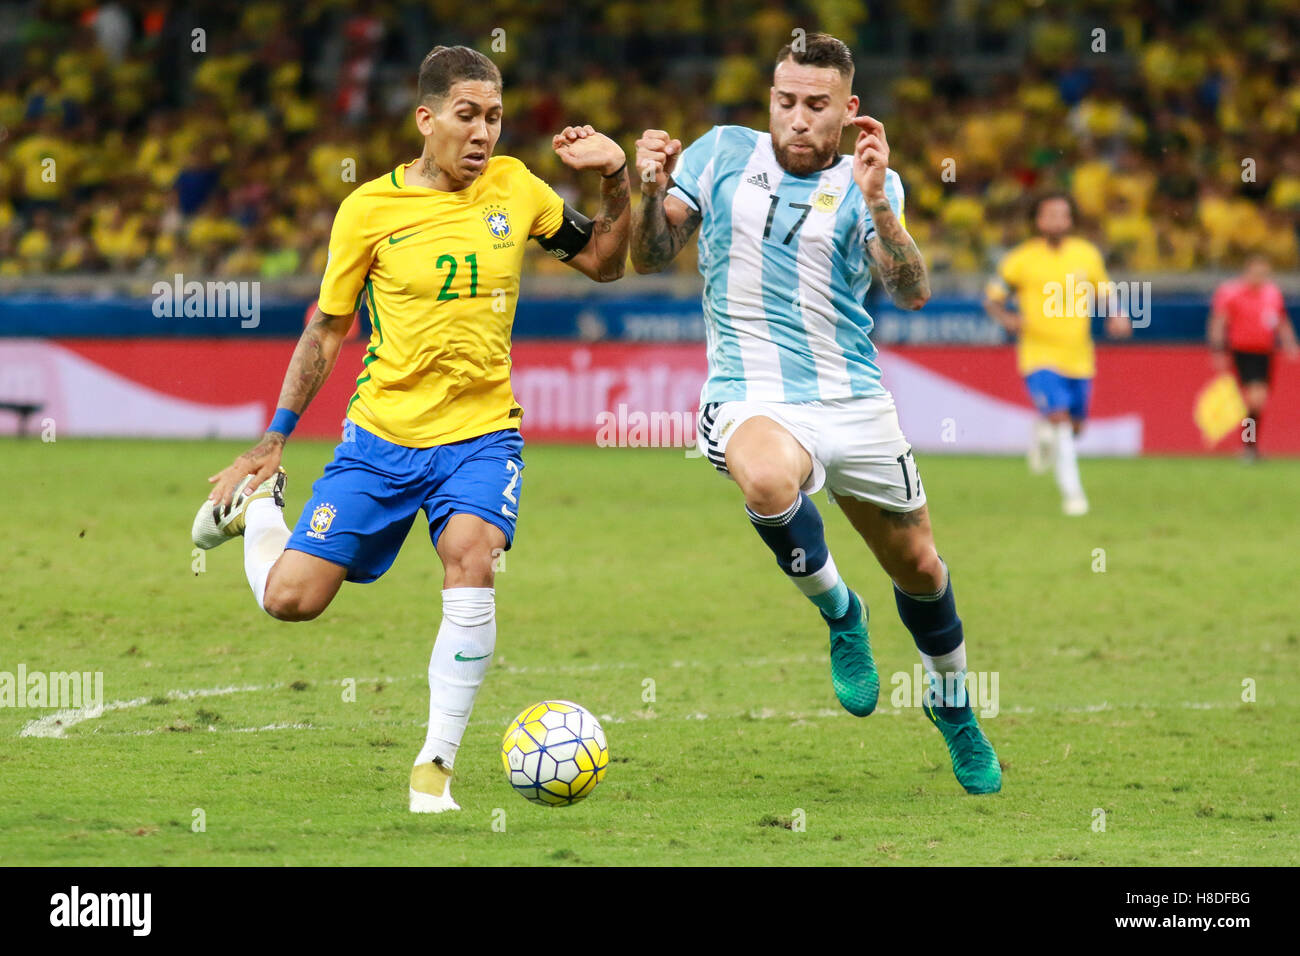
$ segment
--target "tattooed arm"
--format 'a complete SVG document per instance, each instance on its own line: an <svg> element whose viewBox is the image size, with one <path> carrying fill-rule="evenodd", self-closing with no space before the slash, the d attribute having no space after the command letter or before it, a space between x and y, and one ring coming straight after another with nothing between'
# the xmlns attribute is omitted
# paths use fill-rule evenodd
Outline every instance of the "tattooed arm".
<svg viewBox="0 0 1300 956"><path fill-rule="evenodd" d="M895 304L902 308L913 310L921 308L930 298L930 289L927 270L919 250L888 202L884 189L888 170L889 148L883 125L872 117L862 116L852 121L860 130L853 157L853 176L863 195L876 232L867 243L866 256L875 267L885 287Z"/></svg>
<svg viewBox="0 0 1300 956"><path fill-rule="evenodd" d="M637 142L636 166L641 182L642 201L633 218L631 255L634 268L639 274L658 273L674 258L700 224L702 218L701 213L675 197L666 196L672 181L671 174L682 151L682 143L661 130L646 130Z"/></svg>
<svg viewBox="0 0 1300 956"><path fill-rule="evenodd" d="M304 412L334 367L343 341L354 319L353 315L343 316L327 315L318 308L297 343L284 379L277 407L289 409L298 414ZM278 436L283 442L284 436L277 432L268 432L267 435Z"/></svg>
<svg viewBox="0 0 1300 956"><path fill-rule="evenodd" d="M617 143L588 126L568 127L553 138L553 147L563 163L577 170L597 170L602 174L600 208L591 225L591 236L580 252L563 261L597 282L615 281L624 275L628 251L630 218L629 205L629 186L625 155Z"/></svg>
<svg viewBox="0 0 1300 956"><path fill-rule="evenodd" d="M702 218L700 212L661 191L653 194L645 193L633 219L631 256L634 269L640 274L660 272L678 253L698 227Z"/></svg>
<svg viewBox="0 0 1300 956"><path fill-rule="evenodd" d="M600 208L592 223L592 234L585 249L565 262L598 283L614 281L624 276L629 244L629 186L627 172L625 168L612 177L602 175Z"/></svg>
<svg viewBox="0 0 1300 956"><path fill-rule="evenodd" d="M286 372L277 406L301 414L315 396L335 365L343 341L354 319L353 315L341 316L324 314L318 308L298 341ZM234 490L246 475L254 475L253 487L270 477L279 466L286 435L269 429L258 444L238 457L232 465L207 480L214 485L208 497L222 507L229 504Z"/></svg>
<svg viewBox="0 0 1300 956"><path fill-rule="evenodd" d="M866 256L869 263L873 264L892 301L900 308L911 310L919 309L930 299L930 289L925 262L917 246L894 213L887 200L882 197L876 203L867 203L876 232L866 244Z"/></svg>

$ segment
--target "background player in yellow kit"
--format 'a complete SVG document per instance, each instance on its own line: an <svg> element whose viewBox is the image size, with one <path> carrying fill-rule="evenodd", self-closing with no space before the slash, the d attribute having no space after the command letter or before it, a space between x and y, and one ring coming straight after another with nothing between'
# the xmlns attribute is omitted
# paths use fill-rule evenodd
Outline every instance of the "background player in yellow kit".
<svg viewBox="0 0 1300 956"><path fill-rule="evenodd" d="M1053 466L1066 515L1086 515L1089 506L1081 484L1074 441L1087 417L1095 360L1091 331L1092 310L1077 307L1084 288L1091 286L1091 301L1100 306L1110 285L1101 251L1090 241L1071 234L1075 220L1073 201L1064 192L1041 195L1031 209L1036 236L1014 247L1001 262L997 276L986 292L985 308L993 318L1018 339L1018 366L1040 416L1030 448L1030 465L1038 472ZM1131 335L1131 324L1125 315L1111 314L1106 318L1106 333L1116 338ZM1014 296L1019 311L1008 308L1007 300Z"/></svg>
<svg viewBox="0 0 1300 956"><path fill-rule="evenodd" d="M489 58L467 47L436 47L421 64L415 120L425 142L421 156L358 188L342 202L335 218L317 310L294 351L273 420L261 442L211 479L214 488L195 519L193 541L207 549L243 533L246 573L258 603L274 617L295 622L315 618L330 602L344 581L372 582L389 569L419 509L425 511L432 541L444 567L443 616L429 666L430 716L426 741L415 761L409 795L413 813L459 809L448 790L452 765L495 645L493 558L512 544L521 488L520 410L510 384L510 342L525 242L530 238L597 282L621 278L627 254L629 221L626 161L620 146L590 127L569 127L552 142L563 163L603 175L601 208L594 221L579 214L515 158L492 156L502 122L501 75ZM291 534L283 519L282 447L299 417L329 375L362 294L368 302L374 332L347 413L343 439Z"/></svg>

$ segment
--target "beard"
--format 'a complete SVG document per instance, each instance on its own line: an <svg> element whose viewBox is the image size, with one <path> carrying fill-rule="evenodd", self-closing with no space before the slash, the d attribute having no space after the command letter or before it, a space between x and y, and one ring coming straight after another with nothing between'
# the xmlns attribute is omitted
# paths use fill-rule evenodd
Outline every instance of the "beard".
<svg viewBox="0 0 1300 956"><path fill-rule="evenodd" d="M781 146L773 139L772 144L775 155L781 167L792 174L804 176L828 167L837 153L838 143L832 143L820 148L815 144L802 144L813 147L807 152L794 152L789 145Z"/></svg>

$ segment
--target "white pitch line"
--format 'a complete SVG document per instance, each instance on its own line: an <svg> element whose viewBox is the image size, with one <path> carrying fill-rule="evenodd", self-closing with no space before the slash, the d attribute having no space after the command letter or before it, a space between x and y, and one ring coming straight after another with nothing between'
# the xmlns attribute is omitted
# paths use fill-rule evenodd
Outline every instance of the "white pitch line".
<svg viewBox="0 0 1300 956"><path fill-rule="evenodd" d="M142 706L158 695L109 702L96 708L65 709L28 721L18 732L18 737L64 738L68 729L87 720L96 719L106 713ZM578 675L603 671L635 669L638 665L623 662L584 665L530 666L501 665L498 669L504 673L519 675L562 674ZM285 685L281 682L271 684L235 686L169 691L162 695L170 700L181 700L238 693L282 689ZM806 655L780 658L757 658L740 661L744 666L755 667L806 663L822 659ZM355 678L357 684L384 683L425 678L425 674L418 675ZM667 665L675 669L700 666L691 662L675 660ZM334 678L320 683L337 683L346 678Z"/></svg>
<svg viewBox="0 0 1300 956"><path fill-rule="evenodd" d="M283 730L310 730L317 729L311 723L272 723L259 727L249 727L231 728L225 731L235 733L256 733ZM216 732L218 728L210 726L209 731Z"/></svg>
<svg viewBox="0 0 1300 956"><path fill-rule="evenodd" d="M127 709L147 704L159 695L151 695L126 700L110 702L94 708L66 709L27 722L17 734L21 737L63 738L68 728L87 720L97 718L108 712ZM170 700L181 700L273 689L284 686L280 684L260 685L229 686L203 689L170 691L162 695Z"/></svg>
<svg viewBox="0 0 1300 956"><path fill-rule="evenodd" d="M18 737L65 738L68 728L111 712L143 706L160 695L152 695L110 702L96 708L64 709L27 722L18 732ZM629 718L604 713L599 719L613 723L624 723L630 720L768 720L773 719L802 720L821 719L846 716L842 710L824 708L813 711L779 711L765 709L715 716L696 712L677 717L661 717L652 710L633 712ZM501 664L496 670L510 674L582 674L602 671L635 669L640 666L624 662L528 667ZM1008 707L999 709L999 714L1027 715L1037 713L1097 713L1116 710L1160 710L1168 706L1137 703L1115 705L1104 701L1098 704L1070 707ZM161 696L174 701L283 689L287 684L276 682L270 684L229 686L169 691ZM790 657L741 659L738 663L750 667L822 662L821 655L799 655ZM220 732L248 733L281 730L323 729L307 723L271 723L264 726L224 729ZM422 679L426 674L354 678L358 685ZM1236 701L1226 702L1181 702L1182 709L1211 710L1237 706ZM877 707L875 714L895 715L919 708ZM160 731L137 731L109 732L105 735L149 735ZM675 668L704 666L675 659L668 666ZM331 685L341 684L345 677L312 682Z"/></svg>
<svg viewBox="0 0 1300 956"><path fill-rule="evenodd" d="M202 729L193 727L190 731L175 731L168 729L151 729L127 731L110 731L102 732L97 728L92 732L95 736L106 737L129 736L148 736L187 732L200 733L254 733L283 730L315 730L324 729L308 723L274 723L259 727L236 727L222 728L212 725Z"/></svg>

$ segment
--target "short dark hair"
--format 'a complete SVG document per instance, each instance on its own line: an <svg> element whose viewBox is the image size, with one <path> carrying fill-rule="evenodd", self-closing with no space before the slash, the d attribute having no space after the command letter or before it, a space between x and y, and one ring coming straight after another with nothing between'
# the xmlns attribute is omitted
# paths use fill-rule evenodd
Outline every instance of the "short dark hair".
<svg viewBox="0 0 1300 956"><path fill-rule="evenodd" d="M423 60L419 71L418 90L419 101L440 100L445 97L454 83L465 80L489 82L500 88L503 83L499 69L488 57L476 50L463 46L448 47L440 45L432 49Z"/></svg>
<svg viewBox="0 0 1300 956"><path fill-rule="evenodd" d="M1031 225L1036 225L1040 208L1044 203L1054 200L1064 200L1069 207L1072 221L1077 226L1079 219L1079 215L1077 205L1072 195L1064 190L1057 189L1039 193L1032 201L1029 211L1029 220Z"/></svg>
<svg viewBox="0 0 1300 956"><path fill-rule="evenodd" d="M844 77L851 80L855 69L852 53L846 44L834 37L823 33L812 33L793 43L787 44L781 48L776 59L776 66L782 63L788 58L792 58L796 64L819 67L834 68Z"/></svg>

